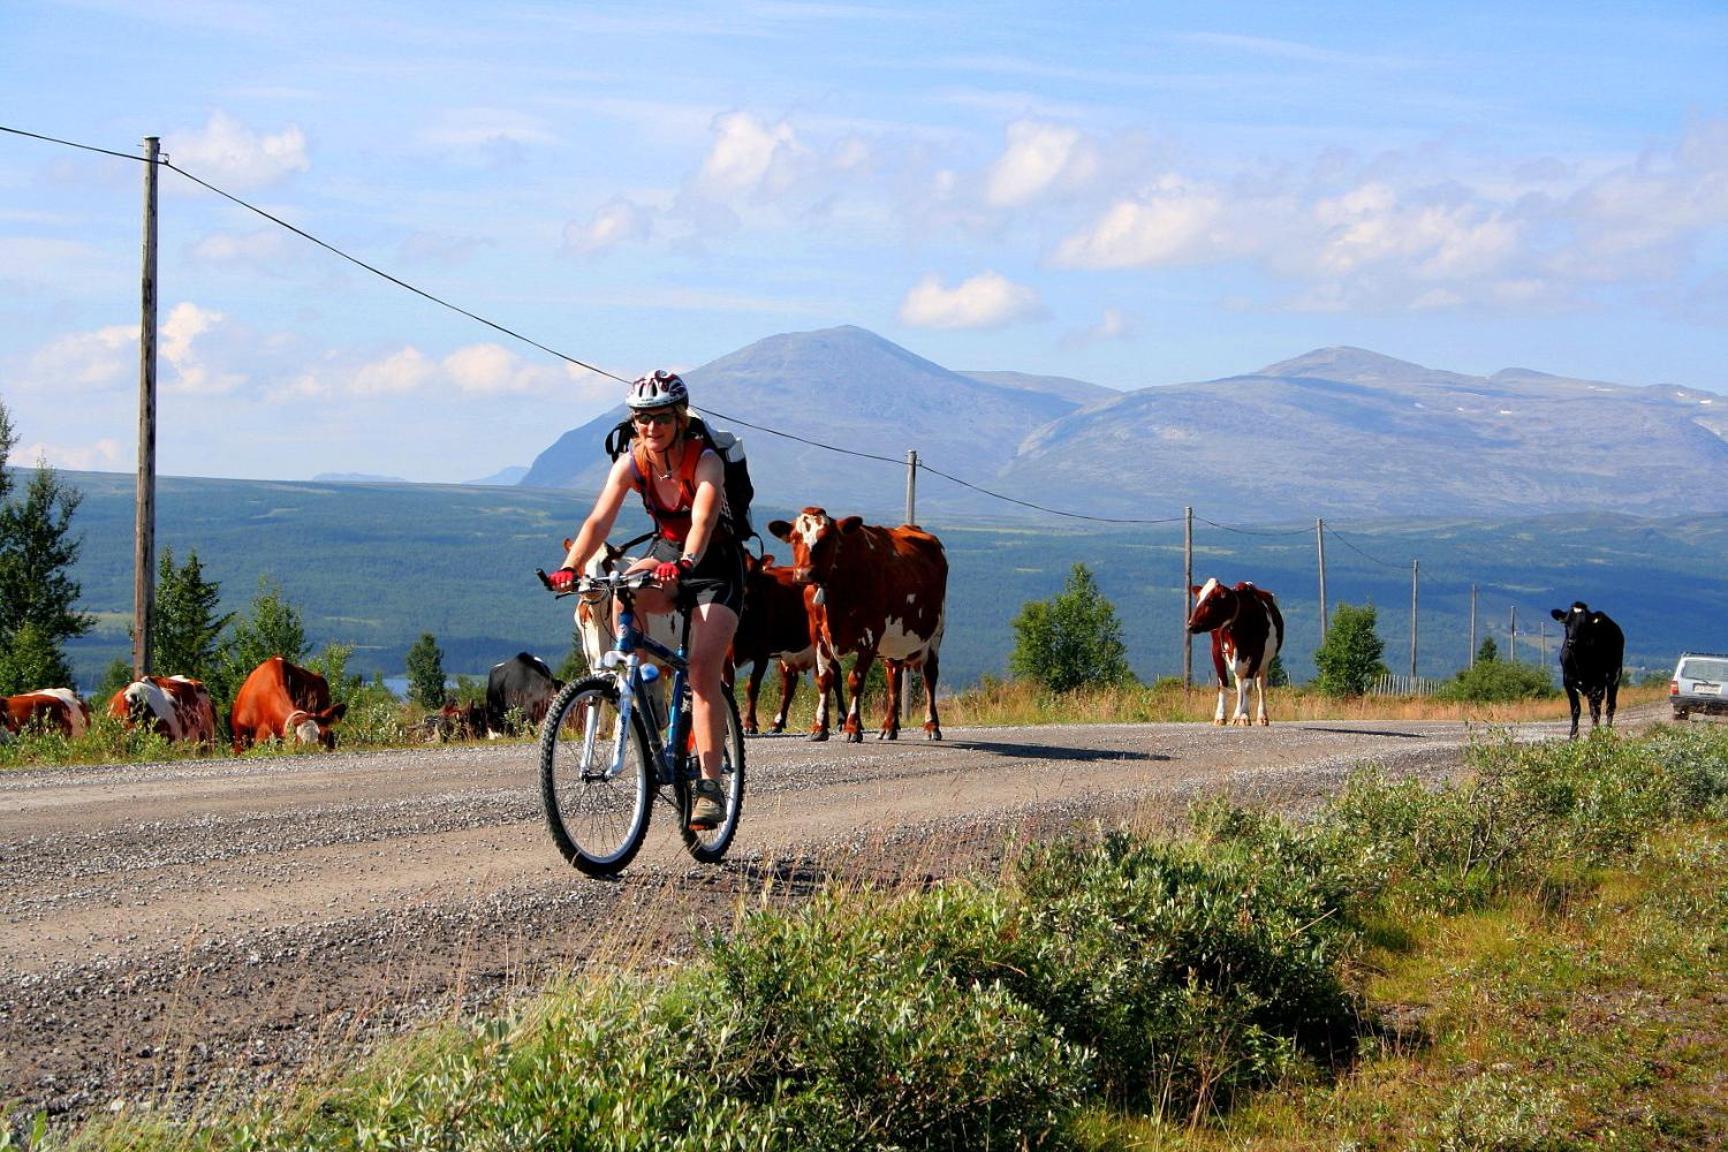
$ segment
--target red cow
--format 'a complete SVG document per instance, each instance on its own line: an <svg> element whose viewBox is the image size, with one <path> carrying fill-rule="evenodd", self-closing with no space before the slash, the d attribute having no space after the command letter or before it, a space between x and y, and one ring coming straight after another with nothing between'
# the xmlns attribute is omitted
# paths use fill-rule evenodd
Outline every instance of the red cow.
<svg viewBox="0 0 1728 1152"><path fill-rule="evenodd" d="M30 727L56 731L68 737L77 738L88 728L90 713L89 706L70 689L57 688L41 690L9 697L0 697L0 739Z"/></svg>
<svg viewBox="0 0 1728 1152"><path fill-rule="evenodd" d="M345 715L346 704L332 705L328 685L323 676L294 665L278 655L261 662L241 685L228 718L235 752L241 753L258 741L269 739L291 740L303 744L317 744L332 750L336 744L332 725Z"/></svg>
<svg viewBox="0 0 1728 1152"><path fill-rule="evenodd" d="M1236 705L1231 724L1252 725L1247 709L1247 691L1250 684L1257 688L1257 723L1269 725L1265 701L1267 670L1281 648L1285 627L1273 594L1245 581L1227 589L1215 578L1190 590L1197 597L1187 625L1189 634L1212 633L1212 659L1217 679L1218 696L1214 725L1226 724L1226 672L1235 677Z"/></svg>
<svg viewBox="0 0 1728 1152"><path fill-rule="evenodd" d="M773 521L769 532L793 545L794 580L818 587L808 602L811 633L817 638L817 683L822 694L812 741L828 738L828 696L841 655L855 651L856 661L847 681L851 699L844 729L848 742L862 741L861 690L872 662L879 653L888 667L888 703L879 738L898 737L900 669L921 667L927 696L926 738L942 739L936 703L940 645L945 624L947 561L939 539L914 526L891 528L864 525L857 515L836 521L821 508L809 507L792 522Z"/></svg>
<svg viewBox="0 0 1728 1152"><path fill-rule="evenodd" d="M809 620L816 588L797 583L792 569L775 565L773 555L766 555L759 561L747 554L744 602L729 661L730 666L750 664L743 732L749 735L758 735L757 705L761 683L771 663L779 668L781 684L780 704L770 732L784 732L788 713L801 673L816 667L816 648Z"/></svg>
<svg viewBox="0 0 1728 1152"><path fill-rule="evenodd" d="M213 707L209 693L202 682L191 678L151 676L134 682L116 693L109 703L108 711L129 730L139 724L150 724L159 735L172 742L192 742L211 746L215 744L217 731Z"/></svg>

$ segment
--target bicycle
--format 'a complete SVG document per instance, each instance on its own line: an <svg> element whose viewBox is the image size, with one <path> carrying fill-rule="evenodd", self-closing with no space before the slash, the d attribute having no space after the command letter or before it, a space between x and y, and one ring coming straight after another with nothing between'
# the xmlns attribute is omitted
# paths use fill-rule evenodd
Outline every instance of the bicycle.
<svg viewBox="0 0 1728 1152"><path fill-rule="evenodd" d="M726 815L714 829L690 829L688 820L700 763L694 746L687 655L694 597L715 581L680 580L675 603L682 618L676 652L638 630L634 608L635 592L654 583L651 572L645 571L583 577L573 591L593 605L614 596L619 606L616 644L600 662L605 672L568 683L553 700L541 727L539 750L542 796L550 831L565 860L589 876L610 876L626 868L644 843L656 795L665 800L668 787L686 848L694 858L706 864L721 861L736 833L743 805L745 778L744 744L736 703L724 692L725 720L721 773ZM662 679L661 668L642 659L644 651L665 663L672 677L668 713L655 689ZM542 570L539 578L550 590L551 582Z"/></svg>

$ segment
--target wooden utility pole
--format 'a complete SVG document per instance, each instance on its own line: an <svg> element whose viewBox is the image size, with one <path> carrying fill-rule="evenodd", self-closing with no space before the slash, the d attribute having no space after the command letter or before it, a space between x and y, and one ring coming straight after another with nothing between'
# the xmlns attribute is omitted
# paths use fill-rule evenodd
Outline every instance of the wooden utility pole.
<svg viewBox="0 0 1728 1152"><path fill-rule="evenodd" d="M1469 648L1466 667L1473 668L1476 661L1477 643L1477 585L1471 584L1469 634Z"/></svg>
<svg viewBox="0 0 1728 1152"><path fill-rule="evenodd" d="M1188 617L1192 609L1193 565L1193 506L1185 506L1184 553L1184 580L1182 590L1183 613L1182 618L1182 629L1183 679L1185 690L1192 687L1192 639L1188 631Z"/></svg>
<svg viewBox="0 0 1728 1152"><path fill-rule="evenodd" d="M1410 645L1410 676L1412 680L1412 691L1414 691L1414 681L1417 675L1418 645L1418 605L1419 561L1413 559L1412 564Z"/></svg>
<svg viewBox="0 0 1728 1152"><path fill-rule="evenodd" d="M1324 643L1328 627L1328 616L1326 582L1326 569L1323 518L1316 518L1316 537L1318 572L1319 614L1320 642Z"/></svg>
<svg viewBox="0 0 1728 1152"><path fill-rule="evenodd" d="M1509 622L1508 645L1508 657L1512 662L1516 662L1516 638L1517 634L1516 619L1516 605L1510 607Z"/></svg>
<svg viewBox="0 0 1728 1152"><path fill-rule="evenodd" d="M915 509L917 462L917 450L907 450L906 510L904 524L913 525L917 524Z"/></svg>
<svg viewBox="0 0 1728 1152"><path fill-rule="evenodd" d="M154 542L157 322L157 187L159 137L144 138L145 171L141 301L138 449L138 473L136 485L133 676L140 679L150 674L152 662L151 623L154 598Z"/></svg>

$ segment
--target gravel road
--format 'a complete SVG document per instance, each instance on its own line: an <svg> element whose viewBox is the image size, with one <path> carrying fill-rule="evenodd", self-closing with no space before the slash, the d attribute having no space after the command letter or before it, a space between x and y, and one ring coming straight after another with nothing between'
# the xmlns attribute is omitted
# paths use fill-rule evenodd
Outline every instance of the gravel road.
<svg viewBox="0 0 1728 1152"><path fill-rule="evenodd" d="M1333 791L1352 766L1366 761L1429 778L1454 771L1473 732L1460 723L1306 723L1243 730L1179 724L953 729L944 743L810 744L794 736L749 740L747 813L728 862L703 868L684 855L667 807L659 808L644 852L620 881L589 881L562 863L542 823L534 748L520 744L10 772L0 782L0 1100L69 1120L105 1109L189 1106L216 1094L284 1084L423 1022L495 1008L592 964L658 965L686 953L703 930L728 924L741 897L793 898L832 877L906 884L992 862L1008 841L1132 818L1173 817L1204 790L1296 811ZM1564 735L1563 724L1528 724L1517 732L1522 740Z"/></svg>

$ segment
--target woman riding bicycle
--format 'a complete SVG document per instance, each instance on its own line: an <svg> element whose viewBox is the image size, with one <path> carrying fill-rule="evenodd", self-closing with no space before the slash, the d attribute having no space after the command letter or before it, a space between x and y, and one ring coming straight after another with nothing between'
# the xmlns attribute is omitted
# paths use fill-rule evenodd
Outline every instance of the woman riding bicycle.
<svg viewBox="0 0 1728 1152"><path fill-rule="evenodd" d="M626 398L640 446L617 457L602 490L560 568L549 579L560 592L574 586L586 564L605 542L628 492L638 491L657 531L647 555L629 570L651 569L660 587L641 590L635 601L638 610L657 614L674 611L677 580L686 577L717 581L697 595L691 623L688 665L693 701L693 730L700 761L701 779L696 783L689 821L691 829L712 829L726 817L720 777L725 726L723 671L725 657L737 627L744 586L743 552L726 516L722 460L704 441L690 434L687 389L680 376L660 370L631 383Z"/></svg>

